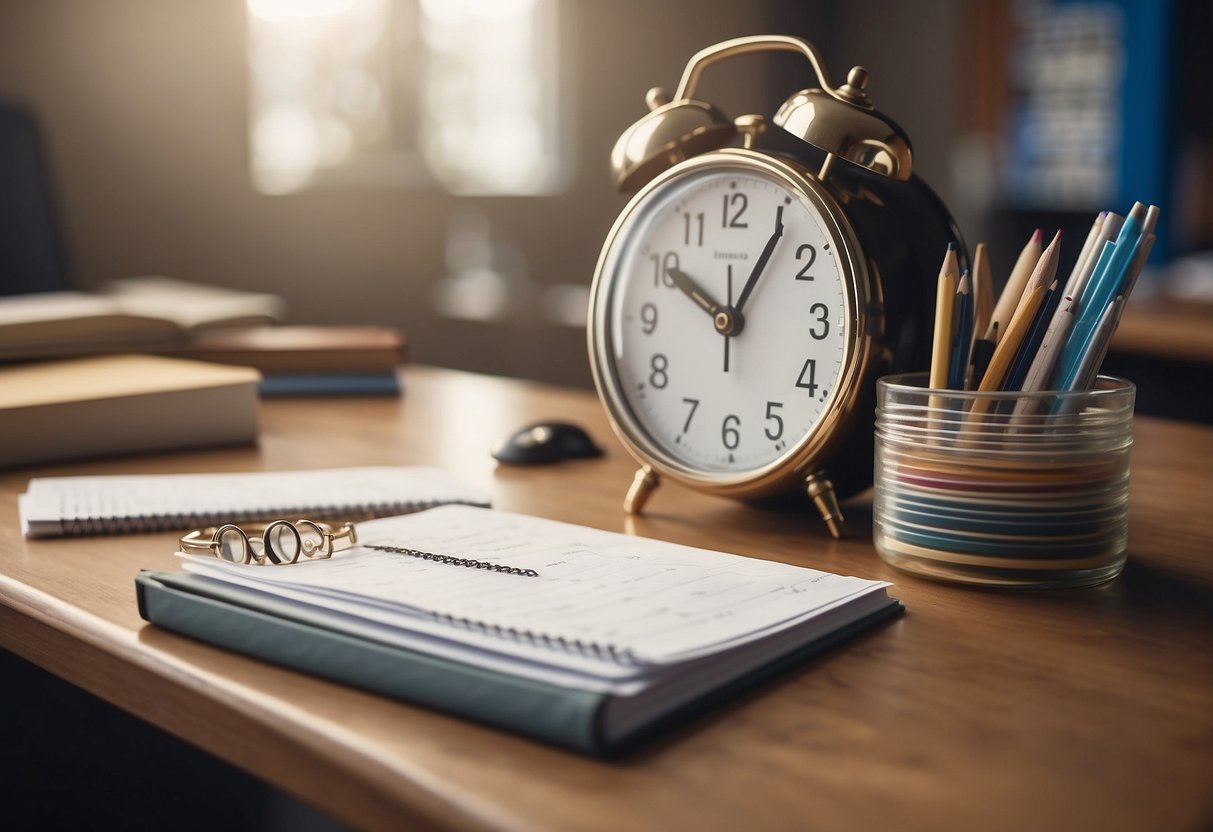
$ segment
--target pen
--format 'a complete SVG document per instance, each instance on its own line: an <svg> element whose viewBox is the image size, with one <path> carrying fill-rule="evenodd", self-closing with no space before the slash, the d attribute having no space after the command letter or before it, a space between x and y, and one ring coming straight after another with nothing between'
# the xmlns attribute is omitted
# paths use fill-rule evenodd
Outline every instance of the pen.
<svg viewBox="0 0 1213 832"><path fill-rule="evenodd" d="M1093 223L1078 259L1062 290L1064 296L1078 298L1091 274L1106 242L1114 239L1125 219L1117 214L1106 211L1101 213Z"/></svg>
<svg viewBox="0 0 1213 832"><path fill-rule="evenodd" d="M1156 235L1151 233L1144 236L1141 241L1139 250L1135 255L1129 271L1129 279L1125 288L1124 294L1126 297L1130 294L1132 290L1156 239Z"/></svg>
<svg viewBox="0 0 1213 832"><path fill-rule="evenodd" d="M948 386L949 361L952 338L952 321L956 290L958 265L955 244L949 242L938 278L932 357L929 380L930 388L941 389Z"/></svg>
<svg viewBox="0 0 1213 832"><path fill-rule="evenodd" d="M1139 236L1147 211L1142 203L1136 202L1126 218L1115 241L1106 243L1089 280L1076 300L1077 306L1076 319L1059 360L1059 383L1072 384L1080 362L1088 347L1088 342L1101 317L1117 295L1122 293L1121 283L1126 282L1126 273L1138 248Z"/></svg>
<svg viewBox="0 0 1213 832"><path fill-rule="evenodd" d="M956 305L957 309L955 330L952 340L948 387L952 389L963 390L969 365L969 359L972 343L973 321L973 303L970 272L966 270L962 275L956 289Z"/></svg>
<svg viewBox="0 0 1213 832"><path fill-rule="evenodd" d="M1058 314L1055 314L1024 380L1021 389L1024 393L1033 393L1048 390L1057 358L1074 321L1074 309L1071 298L1066 298L1059 306ZM1045 409L1043 400L1029 396L1021 396L1017 401L1013 413L1017 423L1021 423L1018 417L1034 415Z"/></svg>
<svg viewBox="0 0 1213 832"><path fill-rule="evenodd" d="M1088 389L1093 386L1117 323L1125 299L1123 295L1119 295L1103 311L1089 341L1088 346L1076 368L1072 378L1060 382L1056 387L1064 392ZM1077 396L1056 400L1052 409L1054 413L1061 414L1073 413L1078 409L1080 400Z"/></svg>
<svg viewBox="0 0 1213 832"><path fill-rule="evenodd" d="M1060 346L1055 375L1056 379L1069 378L1072 372L1076 370L1076 364L1080 359L1090 333L1103 310L1096 310L1087 323L1083 323L1083 311L1091 306L1093 302L1089 292L1086 300L1077 297L1073 299L1074 319L1065 343ZM1104 271L1110 262L1114 251L1114 242L1106 242L1095 267L1095 271ZM1079 334L1080 326L1083 334Z"/></svg>
<svg viewBox="0 0 1213 832"><path fill-rule="evenodd" d="M1124 283L1122 292L1127 298L1131 292L1151 250L1156 237L1154 232L1159 212L1158 207L1151 205L1147 210L1146 217L1143 223L1143 229L1129 267L1127 278Z"/></svg>
<svg viewBox="0 0 1213 832"><path fill-rule="evenodd" d="M1093 387L1115 331L1119 323L1120 316L1126 299L1124 295L1118 295L1100 320L1093 334L1091 348L1086 353L1083 360L1080 364L1076 379L1077 389L1089 389Z"/></svg>
<svg viewBox="0 0 1213 832"><path fill-rule="evenodd" d="M1105 210L1100 212L1092 223L1084 242L1081 250L1063 287L1063 291L1066 296L1072 296L1074 286L1091 252L1095 247L1104 222L1109 212Z"/></svg>
<svg viewBox="0 0 1213 832"><path fill-rule="evenodd" d="M1080 324L1090 298L1092 309L1101 311L1108 306L1119 292L1119 285L1131 261L1148 215L1146 208L1142 203L1136 202L1127 216L1113 245L1111 257L1103 268L1096 267L1078 296Z"/></svg>
<svg viewBox="0 0 1213 832"><path fill-rule="evenodd" d="M1117 249L1107 275L1101 285L1102 296L1110 302L1117 296L1126 294L1124 290L1131 278L1130 269L1143 242L1145 235L1153 232L1153 225L1146 226L1157 216L1157 210L1150 212L1150 207L1136 202L1134 208L1126 219L1126 225L1122 227L1122 232L1129 226L1129 217L1139 220L1136 227L1131 227L1131 232L1125 237L1117 236Z"/></svg>
<svg viewBox="0 0 1213 832"><path fill-rule="evenodd" d="M1066 303L1060 304L1053 314L1055 320L1050 322L1051 327L1065 306L1074 306L1076 311L1077 301L1105 247L1105 243L1109 241L1117 234L1125 218L1110 211L1102 211L1093 223L1083 247L1070 275L1061 291L1061 295L1067 299ZM1054 367L1058 357L1054 356ZM1072 326L1073 320L1067 325Z"/></svg>

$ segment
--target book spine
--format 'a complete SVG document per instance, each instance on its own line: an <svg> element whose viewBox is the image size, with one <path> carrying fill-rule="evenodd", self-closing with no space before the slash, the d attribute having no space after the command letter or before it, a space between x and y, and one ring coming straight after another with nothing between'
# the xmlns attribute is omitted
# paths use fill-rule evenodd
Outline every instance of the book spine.
<svg viewBox="0 0 1213 832"><path fill-rule="evenodd" d="M236 652L525 735L585 754L602 755L609 752L601 732L600 713L608 696L488 670L386 644L335 629L350 626L346 621L327 626L323 611L304 611L244 590L184 574L143 571L136 579L139 615L154 624Z"/></svg>
<svg viewBox="0 0 1213 832"><path fill-rule="evenodd" d="M60 523L62 536L94 536L180 530L283 518L322 520L368 520L372 518L412 513L443 505L459 504L486 507L488 503L463 500L437 500L433 501L410 501L390 503L366 503L339 507L327 506L312 506L274 507L207 513L172 513L132 516L82 516L61 518Z"/></svg>

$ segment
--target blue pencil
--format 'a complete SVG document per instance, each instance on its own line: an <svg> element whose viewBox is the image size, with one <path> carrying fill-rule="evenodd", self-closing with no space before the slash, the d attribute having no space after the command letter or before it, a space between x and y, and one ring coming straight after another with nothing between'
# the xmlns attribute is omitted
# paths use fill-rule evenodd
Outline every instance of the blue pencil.
<svg viewBox="0 0 1213 832"><path fill-rule="evenodd" d="M948 388L960 390L965 389L965 379L968 369L974 322L973 297L971 291L970 271L964 270L957 288L957 320L952 342L951 360L948 379Z"/></svg>
<svg viewBox="0 0 1213 832"><path fill-rule="evenodd" d="M1046 332L1060 303L1061 289L1055 279L1048 289L1031 327L1013 362L1003 386L1004 390L1020 390L1044 338Z"/></svg>

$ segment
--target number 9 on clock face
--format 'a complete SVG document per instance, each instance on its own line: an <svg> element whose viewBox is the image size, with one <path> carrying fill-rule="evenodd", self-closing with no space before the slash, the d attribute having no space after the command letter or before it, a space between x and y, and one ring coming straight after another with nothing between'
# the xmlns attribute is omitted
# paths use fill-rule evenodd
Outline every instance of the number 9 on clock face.
<svg viewBox="0 0 1213 832"><path fill-rule="evenodd" d="M868 307L868 280L851 231L832 196L811 176L794 165L741 150L727 150L701 156L673 169L636 196L617 222L600 258L591 304L590 338L596 382L621 437L647 464L695 483L744 484L800 475L832 444L858 381L867 326L859 311Z"/></svg>

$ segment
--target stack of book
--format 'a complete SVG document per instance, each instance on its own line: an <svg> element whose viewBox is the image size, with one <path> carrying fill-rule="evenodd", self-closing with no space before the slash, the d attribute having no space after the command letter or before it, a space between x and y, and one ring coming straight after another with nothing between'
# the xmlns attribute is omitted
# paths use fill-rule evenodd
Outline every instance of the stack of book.
<svg viewBox="0 0 1213 832"><path fill-rule="evenodd" d="M279 326L273 327L229 328L197 333L179 354L193 359L252 367L264 375L259 389L263 395L306 395L375 394L398 395L400 391L397 368L405 360L405 339L397 329L378 326Z"/></svg>
<svg viewBox="0 0 1213 832"><path fill-rule="evenodd" d="M158 451L255 442L258 432L257 372L251 369L147 355L117 355L23 364L0 369L0 467L147 451Z"/></svg>
<svg viewBox="0 0 1213 832"><path fill-rule="evenodd" d="M181 348L193 334L215 327L265 325L282 319L284 302L274 295L241 291L158 277L115 280L95 294L71 291L42 293L7 297L0 301L0 362L5 362L123 352L171 353Z"/></svg>
<svg viewBox="0 0 1213 832"><path fill-rule="evenodd" d="M114 280L97 293L56 292L15 296L0 300L0 363L134 352L171 356L253 368L264 376L259 388L261 395L400 394L397 368L405 359L405 338L397 329L380 326L281 326L285 304L276 296L155 277Z"/></svg>

